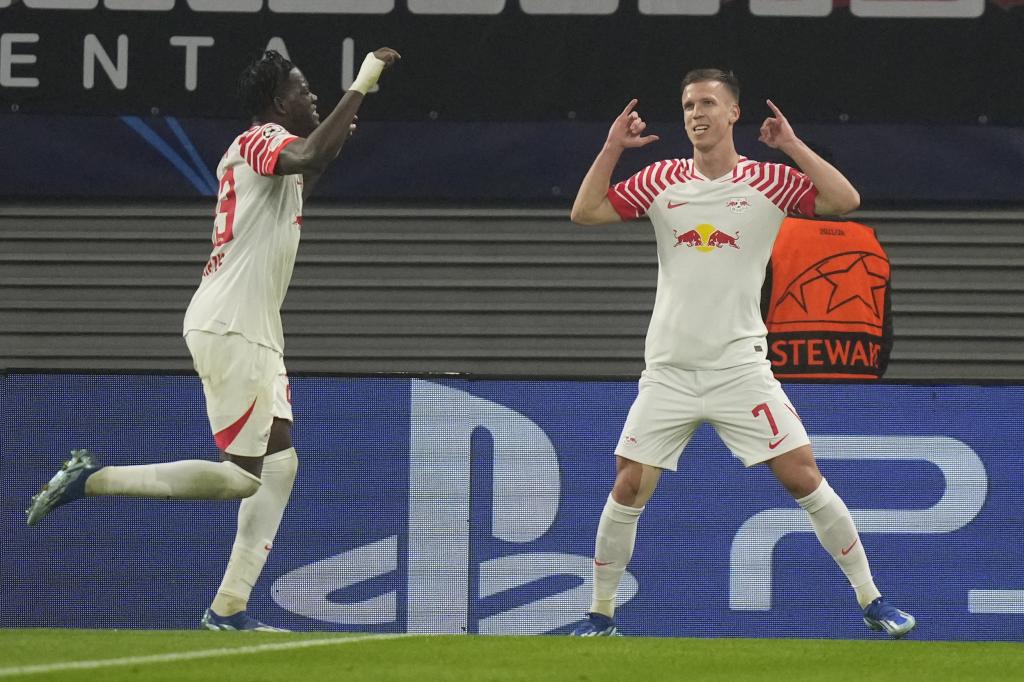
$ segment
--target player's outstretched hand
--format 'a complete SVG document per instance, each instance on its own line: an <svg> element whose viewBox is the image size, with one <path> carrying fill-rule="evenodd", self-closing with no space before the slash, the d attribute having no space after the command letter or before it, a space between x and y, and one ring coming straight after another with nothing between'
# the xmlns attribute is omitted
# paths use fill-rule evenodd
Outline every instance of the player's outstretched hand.
<svg viewBox="0 0 1024 682"><path fill-rule="evenodd" d="M374 51L373 55L385 63L385 68L391 67L401 59L401 56L398 52L391 48L385 47L381 47Z"/></svg>
<svg viewBox="0 0 1024 682"><path fill-rule="evenodd" d="M769 99L767 103L774 115L766 118L760 129L759 140L768 146L775 149L781 149L797 140L794 130L779 108Z"/></svg>
<svg viewBox="0 0 1024 682"><path fill-rule="evenodd" d="M382 47L366 55L358 73L350 86L348 90L357 92L365 96L376 84L383 71L393 66L401 57L397 51L387 47Z"/></svg>
<svg viewBox="0 0 1024 682"><path fill-rule="evenodd" d="M632 99L619 116L613 121L608 134L607 143L622 148L637 148L645 146L660 139L657 135L642 135L647 125L634 109L638 102L638 99Z"/></svg>

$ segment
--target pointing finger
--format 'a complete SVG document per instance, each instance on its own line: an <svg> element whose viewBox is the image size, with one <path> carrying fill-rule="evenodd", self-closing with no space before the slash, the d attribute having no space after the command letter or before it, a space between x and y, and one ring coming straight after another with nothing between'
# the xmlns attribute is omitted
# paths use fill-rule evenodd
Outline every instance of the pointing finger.
<svg viewBox="0 0 1024 682"><path fill-rule="evenodd" d="M783 119L785 118L780 109L769 99L765 101L769 107L777 118Z"/></svg>
<svg viewBox="0 0 1024 682"><path fill-rule="evenodd" d="M629 102L625 108L620 116L626 116L631 112L638 102L639 101L635 98Z"/></svg>

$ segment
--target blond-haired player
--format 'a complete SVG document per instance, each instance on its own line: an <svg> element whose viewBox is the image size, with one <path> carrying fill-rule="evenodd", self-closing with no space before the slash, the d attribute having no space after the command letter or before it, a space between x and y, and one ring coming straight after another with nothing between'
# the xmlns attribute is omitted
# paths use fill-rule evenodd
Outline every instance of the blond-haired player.
<svg viewBox="0 0 1024 682"><path fill-rule="evenodd" d="M730 450L748 467L763 462L806 512L821 543L849 579L869 627L900 638L916 625L913 617L884 602L873 581L868 561L849 511L818 470L805 429L779 383L772 376L759 302L765 269L783 218L788 214L841 215L858 207L860 196L845 176L801 142L780 110L768 100L772 115L762 124L760 141L787 154L801 169L753 161L737 154L732 131L740 116L739 84L734 75L715 68L688 72L681 85L685 129L694 149L693 158L663 160L612 186L610 178L623 151L655 142L631 101L612 124L604 146L583 181L570 214L574 222L587 225L649 217L656 233L659 263L657 294L646 342L646 366L616 449L617 475L598 525L594 562L594 588L590 613L573 635L604 636L620 634L613 620L617 587L633 552L638 521L664 470L675 470L681 453L702 421L711 423Z"/></svg>

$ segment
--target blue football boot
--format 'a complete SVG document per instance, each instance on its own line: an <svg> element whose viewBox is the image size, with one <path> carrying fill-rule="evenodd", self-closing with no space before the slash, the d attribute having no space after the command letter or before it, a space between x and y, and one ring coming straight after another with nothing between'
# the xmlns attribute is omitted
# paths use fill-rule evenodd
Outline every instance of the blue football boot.
<svg viewBox="0 0 1024 682"><path fill-rule="evenodd" d="M26 511L28 526L34 526L48 513L58 507L85 496L85 484L88 477L98 469L92 456L84 449L71 450L71 458L62 467L42 488L32 499L30 505Z"/></svg>
<svg viewBox="0 0 1024 682"><path fill-rule="evenodd" d="M587 637L610 636L622 636L622 634L611 618L602 614L593 612L588 612L586 620L571 633L571 636Z"/></svg>
<svg viewBox="0 0 1024 682"><path fill-rule="evenodd" d="M864 615L863 619L868 628L875 631L885 631L892 637L898 639L910 632L916 625L916 619L911 615L887 603L880 596L864 609Z"/></svg>
<svg viewBox="0 0 1024 682"><path fill-rule="evenodd" d="M206 629L217 631L250 631L273 632L289 632L288 630L267 625L247 615L244 611L225 617L220 616L208 608L201 619L201 626Z"/></svg>

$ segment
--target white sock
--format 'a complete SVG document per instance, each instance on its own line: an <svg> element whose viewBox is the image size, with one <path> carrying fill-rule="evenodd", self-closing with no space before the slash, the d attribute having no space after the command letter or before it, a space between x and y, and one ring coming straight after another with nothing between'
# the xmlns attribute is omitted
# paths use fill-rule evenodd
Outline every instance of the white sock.
<svg viewBox="0 0 1024 682"><path fill-rule="evenodd" d="M298 466L296 449L290 448L265 457L262 472L262 485L257 493L243 500L239 508L237 533L230 558L220 587L211 607L217 615L228 616L245 610L252 590L266 562L289 499Z"/></svg>
<svg viewBox="0 0 1024 682"><path fill-rule="evenodd" d="M823 478L818 488L807 496L796 501L809 514L810 520L820 543L833 558L847 577L857 596L858 601L862 608L881 595L873 582L868 560L851 515L845 504Z"/></svg>
<svg viewBox="0 0 1024 682"><path fill-rule="evenodd" d="M594 587L591 611L611 617L614 615L617 588L633 553L639 518L645 507L635 508L619 504L609 495L601 516L596 537L594 564Z"/></svg>
<svg viewBox="0 0 1024 682"><path fill-rule="evenodd" d="M244 498L254 494L260 488L260 479L231 462L213 462L201 460L182 460L177 462L132 466L104 466L88 477L85 487L86 496L112 495L170 499L233 499Z"/></svg>

